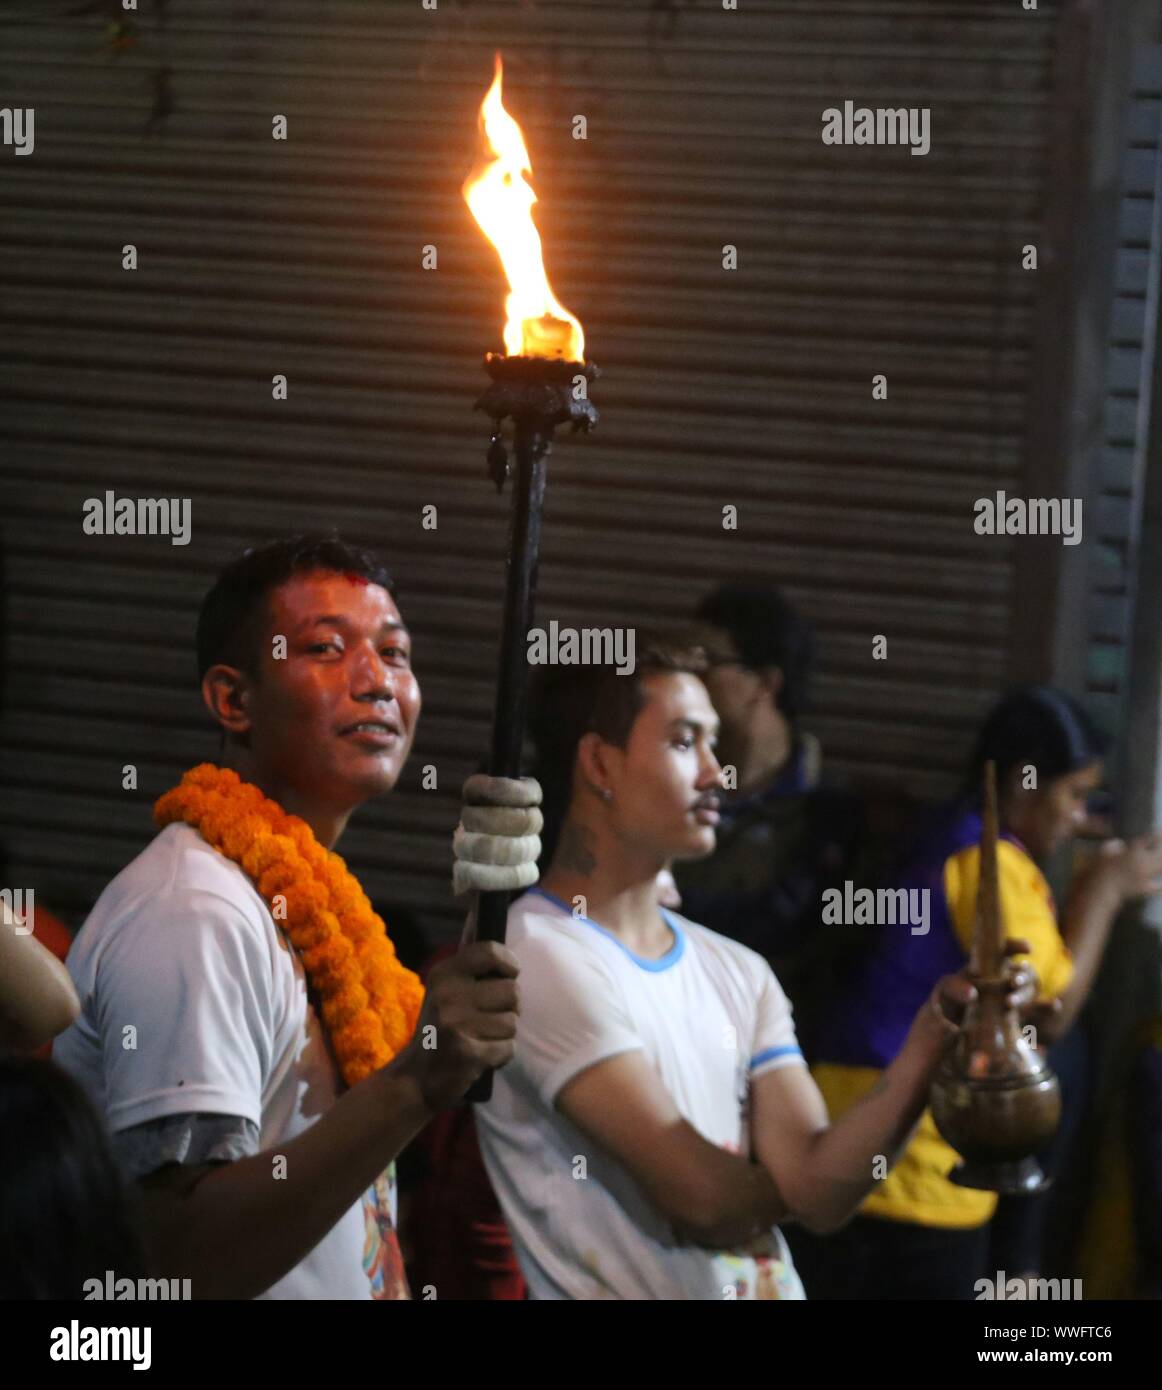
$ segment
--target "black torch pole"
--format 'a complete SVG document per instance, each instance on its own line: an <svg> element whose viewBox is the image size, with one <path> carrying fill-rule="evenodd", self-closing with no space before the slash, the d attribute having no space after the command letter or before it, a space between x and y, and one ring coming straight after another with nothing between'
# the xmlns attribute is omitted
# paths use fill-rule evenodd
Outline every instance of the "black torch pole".
<svg viewBox="0 0 1162 1390"><path fill-rule="evenodd" d="M521 759L526 720L528 687L527 634L533 622L542 510L552 433L518 421L515 428L514 451L516 461L510 545L507 560L498 680L494 710L489 771L492 776L517 779L521 773ZM479 895L476 939L503 942L510 895L507 891L491 891Z"/></svg>
<svg viewBox="0 0 1162 1390"><path fill-rule="evenodd" d="M555 426L568 422L575 431L593 428L598 414L588 400L587 387L599 374L595 365L547 359L487 354L484 364L494 382L476 404L493 418L494 428L489 457L490 474L500 490L508 473L507 458L499 435L504 418L513 417L513 451L516 463L496 697L489 768L490 776L519 778L526 719L528 684L527 639L533 623L542 510L548 462ZM490 891L479 894L475 935L476 940L504 941L510 892ZM486 1071L468 1092L468 1102L483 1103L491 1097L492 1073ZM577 382L583 379L585 385L578 393Z"/></svg>

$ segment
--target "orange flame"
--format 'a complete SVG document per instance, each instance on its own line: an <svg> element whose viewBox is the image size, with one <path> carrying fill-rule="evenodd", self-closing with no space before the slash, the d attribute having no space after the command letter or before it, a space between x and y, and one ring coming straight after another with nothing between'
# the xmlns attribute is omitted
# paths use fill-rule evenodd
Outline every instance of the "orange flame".
<svg viewBox="0 0 1162 1390"><path fill-rule="evenodd" d="M561 305L552 292L545 272L540 238L530 211L537 198L526 176L533 172L521 128L501 103L502 63L497 53L494 79L480 109L481 156L461 189L474 218L497 251L509 284L504 340L506 354L584 361L584 335L580 322Z"/></svg>

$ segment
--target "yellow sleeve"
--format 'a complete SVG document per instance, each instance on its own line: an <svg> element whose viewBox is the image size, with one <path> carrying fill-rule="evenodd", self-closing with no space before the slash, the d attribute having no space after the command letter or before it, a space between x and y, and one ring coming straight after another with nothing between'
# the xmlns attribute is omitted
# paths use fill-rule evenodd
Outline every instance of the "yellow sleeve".
<svg viewBox="0 0 1162 1390"><path fill-rule="evenodd" d="M1001 840L998 844L998 876L1002 917L1006 936L1027 938L1031 947L1031 955L1014 958L1032 961L1041 985L1041 998L1056 998L1068 987L1073 975L1073 959L1058 930L1050 889L1043 875L1029 856L1012 842ZM974 929L980 858L979 846L973 845L950 857L945 866L944 881L945 894L954 930L966 952L970 951Z"/></svg>

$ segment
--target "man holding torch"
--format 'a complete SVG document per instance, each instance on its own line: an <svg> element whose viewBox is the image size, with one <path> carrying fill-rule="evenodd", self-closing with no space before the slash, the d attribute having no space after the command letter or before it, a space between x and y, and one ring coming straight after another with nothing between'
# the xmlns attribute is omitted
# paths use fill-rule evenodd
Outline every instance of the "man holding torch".
<svg viewBox="0 0 1162 1390"><path fill-rule="evenodd" d="M535 882L539 819L537 785L507 774L519 761L523 683L515 657L531 612L545 460L556 424L591 425L596 412L573 392L597 372L584 364L581 326L549 293L530 212L533 201L521 132L500 106L500 61L480 122L503 147L484 159L464 190L476 218L506 240L502 258L513 276L505 357L488 363L494 386L481 402L496 422L514 417L518 468L492 775L468 780L463 820L454 841L456 892L481 891L478 939L432 971L425 1000L418 978L400 965L380 918L333 848L358 804L393 788L411 746L421 703L407 634L383 566L335 539L298 539L249 553L223 574L205 601L198 623L199 674L204 702L223 732L223 764L194 767L154 808L161 833L103 893L69 955L83 1014L56 1049L105 1114L123 1164L143 1189L150 1250L157 1274L190 1279L196 1297L383 1298L407 1297L395 1226L392 1161L430 1117L511 1057L517 1013L516 960L495 937L504 922L505 893ZM498 438L489 459L498 484L505 472Z"/></svg>
<svg viewBox="0 0 1162 1390"><path fill-rule="evenodd" d="M434 1113L457 1102L480 1073L510 1059L516 1025L516 961L501 944L473 943L432 972L426 993L397 959L381 919L333 848L359 804L394 787L411 747L422 702L410 642L387 573L375 557L332 538L299 537L248 552L221 575L201 606L197 646L203 700L223 734L219 764L195 767L154 808L161 833L105 890L75 941L67 963L81 1000L81 1018L56 1043L55 1059L78 1077L106 1119L121 1166L140 1186L153 1274L190 1280L193 1296L356 1299L408 1297L394 1227L393 1159ZM461 888L518 886L536 879L537 836L512 837L488 801L536 800L537 788L498 779L473 796L473 862L456 870Z"/></svg>

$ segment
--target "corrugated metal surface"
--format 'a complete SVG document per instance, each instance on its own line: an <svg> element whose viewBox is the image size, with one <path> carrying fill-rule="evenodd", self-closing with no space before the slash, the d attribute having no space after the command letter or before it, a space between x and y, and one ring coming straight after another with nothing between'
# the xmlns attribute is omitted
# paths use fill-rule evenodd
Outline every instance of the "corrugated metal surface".
<svg viewBox="0 0 1162 1390"><path fill-rule="evenodd" d="M1012 541L973 535L972 501L1001 487L1020 494L1037 275L1020 270L1020 246L1040 240L1051 66L1060 19L1055 5L817 0L725 10L674 5L420 4L143 0L131 44L111 49L104 25L118 6L9 8L0 29L0 90L9 104L36 108L35 155L0 150L4 562L8 579L3 834L11 879L76 912L148 837L147 803L188 764L215 751L191 681L195 605L223 560L245 542L306 525L336 525L387 550L415 641L427 705L415 754L397 795L360 813L343 846L375 895L447 924L447 845L459 782L486 746L507 509L483 478L484 423L471 413L484 348L499 346L499 271L458 198L495 46L507 58L507 99L529 137L554 288L584 320L599 382L600 433L558 445L551 464L540 592L542 616L590 626L683 615L712 580L747 573L773 575L821 626L823 655L813 723L834 763L855 773L900 777L920 793L944 789L975 714L1004 679L1013 612ZM194 542L82 536L82 502L110 487L120 495L191 497ZM821 111L843 104L931 107L932 151L821 145ZM142 770L137 794L119 790L125 762ZM418 789L424 763L438 765L439 791ZM889 399L872 401L872 374L888 375ZM272 374L289 377L289 399L271 400ZM288 116L288 141L271 140L272 115ZM121 270L123 244L138 246L139 270ZM871 660L873 635L888 635L888 661ZM423 245L438 246L439 269L421 270ZM722 530L723 505L739 507L738 531ZM439 507L438 531L420 528L426 503ZM571 138L573 115L588 117L588 140ZM721 268L726 243L738 246L738 270Z"/></svg>
<svg viewBox="0 0 1162 1390"><path fill-rule="evenodd" d="M1113 728L1126 698L1134 602L1144 597L1135 594L1136 550L1141 523L1158 317L1162 247L1162 47L1142 50L1134 64L1126 123L1111 314L1106 356L1104 438L1093 472L1094 514L1090 522L1096 542L1089 554L1086 682L1091 702L1104 708ZM1154 594L1143 599L1153 605Z"/></svg>

